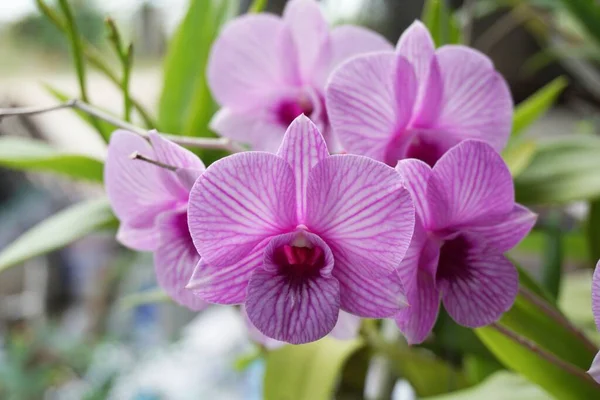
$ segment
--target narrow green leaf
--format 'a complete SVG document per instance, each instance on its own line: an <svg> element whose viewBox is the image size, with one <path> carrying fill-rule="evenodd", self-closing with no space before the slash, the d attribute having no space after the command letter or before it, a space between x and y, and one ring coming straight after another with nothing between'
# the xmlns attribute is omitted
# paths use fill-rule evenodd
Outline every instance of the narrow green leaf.
<svg viewBox="0 0 600 400"><path fill-rule="evenodd" d="M0 165L14 169L38 171L59 173L68 176L72 178L97 182L103 182L103 163L99 160L83 155L65 153L59 151L42 141L18 137L0 137Z"/></svg>
<svg viewBox="0 0 600 400"><path fill-rule="evenodd" d="M502 152L502 156L510 171L513 177L517 176L528 166L536 152L537 146L536 142L529 140L510 146Z"/></svg>
<svg viewBox="0 0 600 400"><path fill-rule="evenodd" d="M553 210L546 219L543 229L545 233L545 250L543 253L543 261L541 281L544 286L554 299L558 298L562 273L562 268L564 257L563 247L561 215L559 210Z"/></svg>
<svg viewBox="0 0 600 400"><path fill-rule="evenodd" d="M446 44L457 44L462 42L462 33L459 25L452 13L447 6L444 0L427 0L424 5L421 19L430 32L437 48Z"/></svg>
<svg viewBox="0 0 600 400"><path fill-rule="evenodd" d="M586 236L588 244L589 254L590 259L589 264L593 268L600 259L600 197L591 200L589 204L589 211L586 223Z"/></svg>
<svg viewBox="0 0 600 400"><path fill-rule="evenodd" d="M504 371L500 371L495 373L487 378L482 384L470 388L444 395L426 398L429 400L503 400L509 399L514 400L548 400L548 394L522 377L516 374Z"/></svg>
<svg viewBox="0 0 600 400"><path fill-rule="evenodd" d="M265 8L267 4L268 0L254 0L250 7L248 11L250 13L257 13L262 12Z"/></svg>
<svg viewBox="0 0 600 400"><path fill-rule="evenodd" d="M600 398L600 385L596 384L586 373L584 369L578 369L574 367L567 368L562 364L553 363L536 351L534 346L528 346L505 335L492 327L476 328L477 335L505 366L517 372L542 388L557 399L569 399L576 400ZM548 331L546 335L552 335ZM511 394L509 398L514 398Z"/></svg>
<svg viewBox="0 0 600 400"><path fill-rule="evenodd" d="M55 98L61 102L65 102L72 99L74 97L69 95L57 88L49 84L45 83L43 85L46 90ZM116 127L103 120L96 120L103 137L110 137L110 135L116 128ZM82 111L73 109L74 112L84 121L94 128L96 127L90 115Z"/></svg>
<svg viewBox="0 0 600 400"><path fill-rule="evenodd" d="M556 301L548 291L540 284L525 270L520 266L513 261L512 261L517 269L519 276L519 282L521 286L537 295L547 302L554 305Z"/></svg>
<svg viewBox="0 0 600 400"><path fill-rule="evenodd" d="M573 135L538 142L538 148L533 158L529 164L515 180L515 189L518 202L526 204L561 204L573 201L595 198L600 196L600 146L600 138L592 135Z"/></svg>
<svg viewBox="0 0 600 400"><path fill-rule="evenodd" d="M148 304L152 304L170 302L171 298L160 288L145 290L144 291L130 294L123 297L119 300L119 306L125 310Z"/></svg>
<svg viewBox="0 0 600 400"><path fill-rule="evenodd" d="M563 76L556 78L535 93L516 107L513 119L512 137L515 138L520 136L524 131L528 127L550 109L550 108L556 101L558 97L567 86L569 81Z"/></svg>
<svg viewBox="0 0 600 400"><path fill-rule="evenodd" d="M316 342L298 346L287 345L279 349L269 352L266 357L266 369L264 379L264 399L269 400L327 400L333 397L336 382L341 372L343 364L350 356L364 344L358 339L346 341L340 341L326 337Z"/></svg>
<svg viewBox="0 0 600 400"><path fill-rule="evenodd" d="M63 210L41 222L26 232L12 243L0 251L0 272L29 259L52 251L65 246L86 235L99 230L116 228L117 222L105 197L80 203Z"/></svg>
<svg viewBox="0 0 600 400"><path fill-rule="evenodd" d="M596 40L597 44L600 44L600 4L595 0L560 0L566 8L581 24L592 37Z"/></svg>

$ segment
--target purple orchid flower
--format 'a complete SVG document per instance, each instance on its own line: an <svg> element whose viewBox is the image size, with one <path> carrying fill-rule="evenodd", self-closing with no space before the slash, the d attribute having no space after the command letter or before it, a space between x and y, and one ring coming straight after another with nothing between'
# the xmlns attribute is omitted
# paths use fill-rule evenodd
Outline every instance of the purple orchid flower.
<svg viewBox="0 0 600 400"><path fill-rule="evenodd" d="M400 38L395 52L382 52L356 57L339 67L332 75L326 91L328 115L334 132L346 151L371 157L394 166L398 160L406 158L417 158L432 166L450 148L465 139L478 139L486 142L499 152L505 146L511 131L513 104L508 86L487 57L479 52L464 46L450 45L435 49L433 41L426 27L420 21L415 21Z"/></svg>
<svg viewBox="0 0 600 400"><path fill-rule="evenodd" d="M593 276L592 285L592 309L596 326L600 332L600 262L597 263ZM590 368L587 372L596 382L600 383L600 351L595 357Z"/></svg>
<svg viewBox="0 0 600 400"><path fill-rule="evenodd" d="M185 283L191 276L194 268L200 258L193 244L187 225L187 212L189 192L196 178L202 174L205 168L203 163L194 154L153 132L149 134L150 143L138 135L125 131L116 131L111 136L104 173L106 189L110 203L120 222L117 238L123 245L136 250L153 252L156 275L159 284L176 302L193 310L203 309L207 304L193 293L185 289ZM144 161L130 159L133 152L164 164L178 169L171 171Z"/></svg>
<svg viewBox="0 0 600 400"><path fill-rule="evenodd" d="M340 310L336 325L334 327L328 335L338 340L349 340L353 339L358 335L361 319L358 317ZM248 329L249 337L255 342L270 350L276 349L285 345L285 342L279 341L266 336L259 331L252 323L249 319L247 314L242 306L242 310Z"/></svg>
<svg viewBox="0 0 600 400"><path fill-rule="evenodd" d="M330 30L315 0L292 0L287 3L282 18L271 14L255 14L242 16L229 23L214 43L208 65L208 82L215 99L223 108L215 115L211 123L211 128L221 135L251 145L253 149L276 152L289 125L298 115L305 114L315 122L325 137L331 150L337 151L330 130L324 100L325 83L332 69L348 58L358 54L372 51L391 50L392 46L381 36L364 28L352 26L340 26Z"/></svg>
<svg viewBox="0 0 600 400"><path fill-rule="evenodd" d="M362 156L350 155L330 156L323 138L314 123L302 114L288 128L278 153L250 152L236 154L217 161L199 178L191 191L188 220L193 241L202 257L188 286L208 302L222 304L244 304L250 321L261 332L271 338L295 344L317 340L331 331L336 323L340 309L358 316L376 318L394 315L405 305L404 291L396 269L408 248L414 225L414 206L399 174L386 165Z"/></svg>
<svg viewBox="0 0 600 400"><path fill-rule="evenodd" d="M475 140L465 140L451 149L431 168L421 160L409 159L400 161L396 167L413 196L417 216L411 245L399 268L411 307L400 311L394 318L410 344L422 342L431 331L436 319L441 299L449 315L459 324L469 327L483 326L495 321L512 306L518 290L518 274L513 265L503 254L519 243L532 228L537 217L527 209L515 203L513 183L509 170L495 149L483 142Z"/></svg>

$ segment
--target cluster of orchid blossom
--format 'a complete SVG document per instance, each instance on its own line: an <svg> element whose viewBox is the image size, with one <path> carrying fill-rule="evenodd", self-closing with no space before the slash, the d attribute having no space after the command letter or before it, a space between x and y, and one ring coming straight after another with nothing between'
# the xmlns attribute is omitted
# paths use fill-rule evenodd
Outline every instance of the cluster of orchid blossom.
<svg viewBox="0 0 600 400"><path fill-rule="evenodd" d="M230 155L206 167L193 153L152 132L147 140L131 132L117 131L111 137L105 173L106 188L113 208L121 222L117 239L130 248L153 252L158 283L176 302L198 311L208 303L242 305L251 333L265 343L307 343L329 334L344 339L355 335L361 318L393 318L409 343L422 343L434 327L441 301L450 316L462 326L479 327L494 322L513 305L518 289L518 273L504 254L529 233L537 216L515 202L512 176L498 152L504 148L510 134L513 105L507 85L486 56L463 46L444 46L436 50L427 28L417 20L401 37L395 50L382 36L360 27L342 26L330 30L315 0L290 0L281 18L267 14L245 15L227 24L213 46L208 67L208 81L215 99L223 106L210 125L218 134L249 145L255 150ZM130 159L134 151L147 161Z"/></svg>

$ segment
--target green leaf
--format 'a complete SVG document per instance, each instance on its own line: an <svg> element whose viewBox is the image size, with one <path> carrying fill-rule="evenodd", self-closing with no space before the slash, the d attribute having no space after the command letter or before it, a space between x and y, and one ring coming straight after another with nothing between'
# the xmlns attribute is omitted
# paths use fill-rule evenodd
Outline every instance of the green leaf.
<svg viewBox="0 0 600 400"><path fill-rule="evenodd" d="M600 343L600 333L596 327L591 307L592 274L592 270L581 270L576 272L572 272L565 275L561 282L561 288L558 303L560 308L571 321L596 343Z"/></svg>
<svg viewBox="0 0 600 400"><path fill-rule="evenodd" d="M538 149L527 168L515 179L515 188L517 201L526 204L562 204L573 201L600 197L600 138L592 135L571 135L538 142Z"/></svg>
<svg viewBox="0 0 600 400"><path fill-rule="evenodd" d="M0 165L15 169L51 172L59 173L73 178L97 182L102 182L103 178L103 163L96 159L82 155L65 153L57 150L42 141L18 137L0 137Z"/></svg>
<svg viewBox="0 0 600 400"><path fill-rule="evenodd" d="M264 399L269 400L327 400L332 398L335 388L335 384L346 360L364 344L358 339L346 341L340 341L326 337L316 342L303 345L287 345L279 349L269 352L266 357L266 369L264 379Z"/></svg>
<svg viewBox="0 0 600 400"><path fill-rule="evenodd" d="M560 0L563 4L570 12L581 24L591 36L595 39L598 44L600 44L600 4L595 0Z"/></svg>
<svg viewBox="0 0 600 400"><path fill-rule="evenodd" d="M527 381L522 377L516 374L504 371L495 373L486 379L482 384L446 395L432 397L428 397L428 400L505 400L510 398L512 400L548 400L548 394Z"/></svg>
<svg viewBox="0 0 600 400"><path fill-rule="evenodd" d="M535 93L516 107L513 120L512 138L519 137L527 127L540 118L544 113L548 111L562 92L568 86L568 81L565 77L561 76L556 78Z"/></svg>
<svg viewBox="0 0 600 400"><path fill-rule="evenodd" d="M34 226L0 252L0 272L29 259L52 251L65 246L90 233L105 229L115 229L118 223L113 214L106 198L101 198L80 203L63 210Z"/></svg>
<svg viewBox="0 0 600 400"><path fill-rule="evenodd" d="M171 299L161 288L157 288L143 291L126 295L119 300L119 306L125 310L148 304L164 303L172 301Z"/></svg>
<svg viewBox="0 0 600 400"><path fill-rule="evenodd" d="M250 7L248 11L250 13L258 13L263 11L267 4L268 0L254 0Z"/></svg>
<svg viewBox="0 0 600 400"><path fill-rule="evenodd" d="M589 205L590 207L586 223L586 236L588 244L589 254L590 259L589 264L590 266L594 267L600 258L600 198L597 198L590 201Z"/></svg>
<svg viewBox="0 0 600 400"><path fill-rule="evenodd" d="M209 119L215 111L215 106L207 87L205 73L210 48L222 24L239 8L238 0L192 0L186 15L176 32L169 45L163 71L164 79L162 92L160 97L158 114L159 118L158 123L161 131L192 136L207 136Z"/></svg>
<svg viewBox="0 0 600 400"><path fill-rule="evenodd" d="M502 152L502 156L510 171L512 176L515 177L519 175L528 166L536 152L537 146L536 142L529 140L510 146Z"/></svg>
<svg viewBox="0 0 600 400"><path fill-rule="evenodd" d="M543 260L541 279L543 285L554 298L558 297L560 287L560 283L562 275L562 268L564 257L563 247L562 220L560 210L552 210L549 214L545 221L544 229L545 235L545 250L542 254Z"/></svg>
<svg viewBox="0 0 600 400"><path fill-rule="evenodd" d="M446 44L458 44L462 42L462 33L459 25L453 14L448 8L444 0L427 0L424 6L421 19L430 32L437 48Z"/></svg>
<svg viewBox="0 0 600 400"><path fill-rule="evenodd" d="M550 361L528 346L505 335L492 327L476 328L476 332L480 338L504 365L517 372L542 388L557 399L591 399L600 398L600 385L596 384L586 373L584 369L565 368L563 364L559 365ZM514 399L512 392L507 398ZM546 335L552 335L552 332L547 332Z"/></svg>
<svg viewBox="0 0 600 400"><path fill-rule="evenodd" d="M73 109L79 117L87 123L93 128L97 127L100 131L103 137L110 137L111 133L117 128L106 121L100 120L93 121L89 114L82 111ZM49 84L45 83L43 85L46 90L55 98L61 102L65 102L74 98L74 96L70 96L64 92L57 88Z"/></svg>

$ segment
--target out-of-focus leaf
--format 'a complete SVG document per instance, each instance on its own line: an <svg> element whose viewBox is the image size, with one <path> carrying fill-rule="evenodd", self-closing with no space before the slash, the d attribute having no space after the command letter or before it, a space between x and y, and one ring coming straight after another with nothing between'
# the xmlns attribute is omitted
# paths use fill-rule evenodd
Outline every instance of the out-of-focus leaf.
<svg viewBox="0 0 600 400"><path fill-rule="evenodd" d="M0 272L10 267L29 259L52 251L65 246L86 235L99 230L116 228L118 224L105 197L80 203L63 210L41 222L26 232L12 243L0 251Z"/></svg>
<svg viewBox="0 0 600 400"><path fill-rule="evenodd" d="M582 271L572 272L565 275L561 282L561 289L558 301L559 306L566 316L589 337L593 339L595 343L600 343L600 332L597 330L591 308L591 289L592 271L588 270L580 270Z"/></svg>
<svg viewBox="0 0 600 400"><path fill-rule="evenodd" d="M590 267L594 267L600 258L600 197L590 201L589 206L590 206L588 216L586 223L586 236L588 244L589 254L590 259L589 263Z"/></svg>
<svg viewBox="0 0 600 400"><path fill-rule="evenodd" d="M462 33L459 25L451 11L447 7L444 0L427 0L425 3L421 19L429 30L436 46L437 47L447 44L458 44L462 42Z"/></svg>
<svg viewBox="0 0 600 400"><path fill-rule="evenodd" d="M78 115L87 123L94 129L98 128L100 131L103 137L110 137L110 134L117 128L109 123L105 121L97 119L95 123L90 116L86 113L82 111L73 109L73 111ZM66 94L66 93L51 85L47 83L43 85L46 90L55 98L61 102L65 102L69 100L74 98L74 96L70 96Z"/></svg>
<svg viewBox="0 0 600 400"><path fill-rule="evenodd" d="M569 83L565 77L561 76L556 78L535 93L516 107L513 119L512 139L521 135L525 129L542 116L555 102L558 97Z"/></svg>
<svg viewBox="0 0 600 400"><path fill-rule="evenodd" d="M155 289L147 290L127 295L123 297L119 300L119 304L122 309L129 309L148 304L152 304L170 302L171 298L160 288Z"/></svg>
<svg viewBox="0 0 600 400"><path fill-rule="evenodd" d="M513 261L513 263L517 269L519 276L519 282L521 286L527 289L548 302L554 304L555 300L547 290L542 286L526 271L520 266Z"/></svg>
<svg viewBox="0 0 600 400"><path fill-rule="evenodd" d="M249 9L249 12L252 13L259 13L259 12L263 11L267 4L268 0L254 0Z"/></svg>
<svg viewBox="0 0 600 400"><path fill-rule="evenodd" d="M519 175L529 164L535 154L537 146L535 141L529 140L510 146L502 152L502 156L510 171L512 176L515 177Z"/></svg>
<svg viewBox="0 0 600 400"><path fill-rule="evenodd" d="M553 210L546 219L543 229L545 233L545 250L542 254L543 260L541 279L543 285L553 298L557 298L559 293L561 277L562 277L562 267L564 258L562 234L561 213L557 210Z"/></svg>
<svg viewBox="0 0 600 400"><path fill-rule="evenodd" d="M158 123L161 131L192 136L208 136L207 124L215 109L215 105L208 90L205 71L211 46L222 24L235 13L239 7L239 0L192 0L186 15L177 30L169 45L164 66L164 81L158 109L159 118Z"/></svg>
<svg viewBox="0 0 600 400"><path fill-rule="evenodd" d="M427 398L430 400L503 400L509 399L514 400L548 400L548 394L519 375L508 372L502 371L496 373L489 377L481 384L474 387L455 392L450 394Z"/></svg>
<svg viewBox="0 0 600 400"><path fill-rule="evenodd" d="M581 24L591 36L595 39L598 44L600 44L600 4L595 0L560 0L562 3Z"/></svg>
<svg viewBox="0 0 600 400"><path fill-rule="evenodd" d="M269 400L324 400L331 399L334 391L336 381L340 374L344 363L351 355L363 345L362 341L358 339L346 341L340 341L326 337L316 342L298 346L288 345L268 353L266 357L266 369L264 379L264 399Z"/></svg>
<svg viewBox="0 0 600 400"><path fill-rule="evenodd" d="M506 369L494 358L490 359L470 354L466 354L463 358L463 368L470 382L473 382L477 383L482 382L491 375L501 370ZM477 336L473 333L475 337Z"/></svg>
<svg viewBox="0 0 600 400"><path fill-rule="evenodd" d="M564 246L564 256L567 262L586 262L589 260L588 253L589 253L585 235L579 231L565 232L563 236ZM509 252L514 255L524 254L529 255L538 255L543 253L544 249L544 244L545 236L543 231L532 231L517 247Z"/></svg>
<svg viewBox="0 0 600 400"><path fill-rule="evenodd" d="M492 327L476 328L476 333L501 362L509 368L517 372L542 388L557 399L591 399L600 398L600 385L596 384L586 373L586 369L568 368L563 365L551 362L530 346L505 335ZM546 335L553 335L550 330ZM514 398L511 391L510 399Z"/></svg>
<svg viewBox="0 0 600 400"><path fill-rule="evenodd" d="M538 149L527 168L515 179L515 186L517 201L526 204L561 204L573 201L600 197L600 138L590 135L573 135L538 142Z"/></svg>
<svg viewBox="0 0 600 400"><path fill-rule="evenodd" d="M97 182L102 182L103 178L103 163L99 160L83 155L65 153L59 151L42 141L18 137L0 137L0 165L15 169L49 172L59 173L73 178Z"/></svg>

